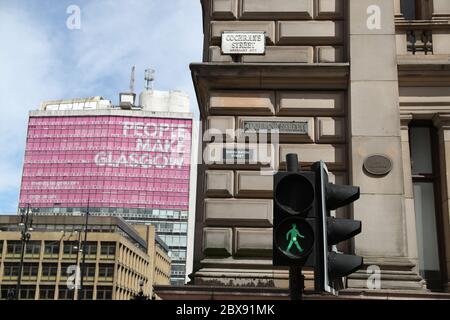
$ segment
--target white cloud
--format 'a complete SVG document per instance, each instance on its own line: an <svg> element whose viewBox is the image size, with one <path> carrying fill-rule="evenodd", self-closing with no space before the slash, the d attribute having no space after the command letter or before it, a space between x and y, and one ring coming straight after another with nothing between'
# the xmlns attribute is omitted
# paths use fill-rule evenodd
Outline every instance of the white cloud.
<svg viewBox="0 0 450 320"><path fill-rule="evenodd" d="M83 1L67 1L67 6L78 2L81 10L81 30L69 30L65 28L65 20L68 16L64 8L59 16L47 1L41 6L34 6L32 12L25 1L2 3L0 13L0 42L2 46L0 53L0 68L2 77L0 84L0 197L19 189L25 140L28 111L36 109L43 100L101 95L110 100L117 101L119 92L128 89L131 66L136 64L136 92L142 91L144 69L150 67L156 69L155 88L159 90L180 89L188 92L191 96L191 109L197 113L198 108L190 74L189 63L201 61L203 38L200 0L131 0L127 1L109 0ZM15 211L18 198L11 198L8 203L0 203L0 211ZM52 11L52 15L46 13Z"/></svg>
<svg viewBox="0 0 450 320"><path fill-rule="evenodd" d="M201 60L202 48L202 27L200 2L190 0L152 1L137 0L125 1L106 0L102 1L93 1L81 6L82 18L82 26L72 48L77 61L76 69L82 72L81 79L84 88L81 93L91 87L103 82L112 82L116 84L113 92L107 92L115 96L107 98L117 101L118 91L128 89L130 71L132 64L137 66L136 85L137 91L142 90L144 69L149 67L156 68L156 79L155 88L164 90L177 89L189 91L194 110L197 109L188 63Z"/></svg>
<svg viewBox="0 0 450 320"><path fill-rule="evenodd" d="M0 68L2 78L0 84L0 193L10 192L19 189L26 132L26 128L28 111L37 108L41 100L60 95L62 90L58 81L49 71L55 68L59 62L52 49L54 44L40 24L25 12L4 8L0 12L0 43L2 43L2 50L0 50ZM1 209L10 211L17 206L17 198L14 198L0 204Z"/></svg>

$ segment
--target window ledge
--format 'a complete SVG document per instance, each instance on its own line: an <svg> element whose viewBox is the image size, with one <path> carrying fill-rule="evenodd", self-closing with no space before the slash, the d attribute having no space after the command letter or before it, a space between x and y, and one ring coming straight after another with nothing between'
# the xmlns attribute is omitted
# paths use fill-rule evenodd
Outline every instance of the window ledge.
<svg viewBox="0 0 450 320"><path fill-rule="evenodd" d="M400 31L409 30L414 30L418 29L422 30L424 29L428 30L445 29L450 29L450 21L446 20L396 20L395 24L396 28L396 30Z"/></svg>

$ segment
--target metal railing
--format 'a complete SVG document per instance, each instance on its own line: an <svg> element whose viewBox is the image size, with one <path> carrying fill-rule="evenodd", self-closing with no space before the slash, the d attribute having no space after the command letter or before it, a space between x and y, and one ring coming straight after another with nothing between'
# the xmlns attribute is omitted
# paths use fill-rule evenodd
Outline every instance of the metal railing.
<svg viewBox="0 0 450 320"><path fill-rule="evenodd" d="M434 35L438 34L446 33L450 34L450 25L448 21L438 20L396 20L396 31L397 35L404 36L403 41L404 46L406 43L406 48L400 46L398 50L402 51L398 54L421 55L431 55L435 54L434 50L436 44L433 38Z"/></svg>
<svg viewBox="0 0 450 320"><path fill-rule="evenodd" d="M419 29L417 30L411 30L407 31L407 51L412 53L414 56L417 52L421 52L426 55L433 54L432 31L428 30Z"/></svg>

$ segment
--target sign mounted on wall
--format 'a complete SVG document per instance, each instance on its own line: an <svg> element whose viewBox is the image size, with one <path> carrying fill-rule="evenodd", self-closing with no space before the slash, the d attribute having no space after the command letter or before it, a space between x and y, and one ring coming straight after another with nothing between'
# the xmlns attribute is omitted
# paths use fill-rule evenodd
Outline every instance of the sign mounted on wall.
<svg viewBox="0 0 450 320"><path fill-rule="evenodd" d="M388 174L392 169L392 160L388 157L384 155L380 155L376 154L377 155L372 155L366 158L363 164L364 169L370 174L377 176L383 176Z"/></svg>
<svg viewBox="0 0 450 320"><path fill-rule="evenodd" d="M254 131L256 132L265 131L270 132L275 130L282 134L304 135L308 134L308 121L258 121L244 120L242 125L244 132Z"/></svg>
<svg viewBox="0 0 450 320"><path fill-rule="evenodd" d="M222 34L222 54L264 54L265 52L265 32L257 31L224 31Z"/></svg>
<svg viewBox="0 0 450 320"><path fill-rule="evenodd" d="M223 151L223 159L226 160L253 160L254 156L253 155L253 151L255 150L245 149L228 149L224 148Z"/></svg>

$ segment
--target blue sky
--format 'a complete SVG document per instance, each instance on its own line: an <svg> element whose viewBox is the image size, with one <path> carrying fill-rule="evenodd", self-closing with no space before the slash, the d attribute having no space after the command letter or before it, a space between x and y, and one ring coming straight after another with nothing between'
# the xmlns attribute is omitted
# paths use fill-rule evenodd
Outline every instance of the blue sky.
<svg viewBox="0 0 450 320"><path fill-rule="evenodd" d="M45 100L100 96L117 103L119 92L128 90L132 64L136 66L136 92L142 91L144 83L143 78L144 69L150 67L156 70L155 90L179 89L188 92L191 97L191 109L196 113L197 107L188 63L201 61L203 38L200 0L6 0L0 0L0 113L0 209L0 213L11 213L16 211L19 191L26 135L28 111L37 109L41 101ZM67 29L66 22L71 15L66 12L71 4L80 7L81 28L73 30Z"/></svg>

